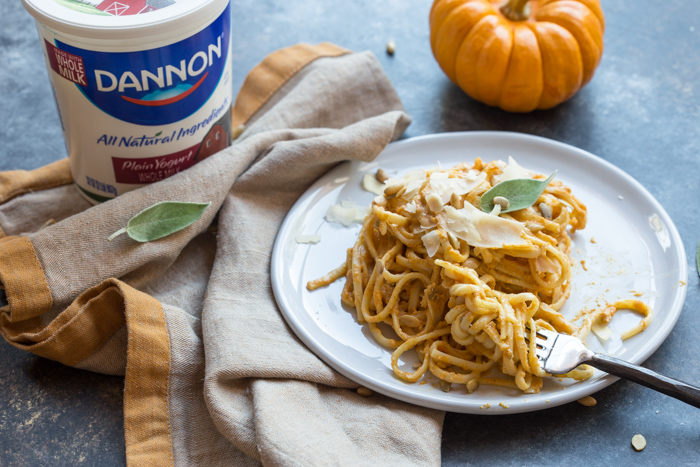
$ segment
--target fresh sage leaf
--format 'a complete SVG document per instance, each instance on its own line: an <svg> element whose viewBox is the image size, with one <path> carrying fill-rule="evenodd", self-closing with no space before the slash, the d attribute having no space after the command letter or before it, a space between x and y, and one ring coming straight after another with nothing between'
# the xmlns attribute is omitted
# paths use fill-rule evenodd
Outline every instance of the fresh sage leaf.
<svg viewBox="0 0 700 467"><path fill-rule="evenodd" d="M199 203L164 201L149 207L140 212L130 219L125 227L112 234L108 239L110 241L119 235L125 233L134 240L142 243L159 239L181 230L192 224L202 216L211 203Z"/></svg>
<svg viewBox="0 0 700 467"><path fill-rule="evenodd" d="M526 208L534 204L558 172L556 171L545 180L525 179L516 179L506 180L497 184L481 196L480 209L485 212L491 212L494 207L494 198L501 196L509 201L507 209L501 209L501 212L510 212Z"/></svg>

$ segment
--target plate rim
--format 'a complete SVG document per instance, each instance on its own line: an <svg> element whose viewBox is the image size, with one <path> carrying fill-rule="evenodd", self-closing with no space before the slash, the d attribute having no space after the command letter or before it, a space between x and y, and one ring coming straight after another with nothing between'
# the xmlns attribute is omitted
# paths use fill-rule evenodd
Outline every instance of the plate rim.
<svg viewBox="0 0 700 467"><path fill-rule="evenodd" d="M312 353L334 369L353 381L388 397L423 407L457 413L492 415L505 415L543 410L565 404L599 391L621 379L607 374L583 386L549 395L546 405L536 404L519 404L507 410L483 410L468 404L453 403L423 394L419 396L409 389L412 385L406 383L406 388L386 388L369 375L356 370L341 359L324 351L324 347L309 334L294 313L287 311L293 308L285 293L281 290L283 269L281 263L283 243L293 223L294 213L327 175L342 165L365 162L361 161L344 161L322 175L309 186L288 211L277 233L271 257L271 282L274 296L281 314L294 333ZM640 182L623 170L610 162L583 149L552 139L532 134L507 131L459 131L421 135L389 143L372 162L377 161L386 151L397 151L404 147L432 140L462 139L491 137L532 142L553 146L561 150L574 153L580 158L602 167L627 181L648 200L668 229L672 244L678 252L677 261L679 268L678 275L687 285L688 269L684 244L675 224L661 204ZM635 360L636 364L641 364L655 352L668 337L678 321L686 299L687 287L682 285L674 298L669 313L673 313L662 324L658 332L651 337Z"/></svg>

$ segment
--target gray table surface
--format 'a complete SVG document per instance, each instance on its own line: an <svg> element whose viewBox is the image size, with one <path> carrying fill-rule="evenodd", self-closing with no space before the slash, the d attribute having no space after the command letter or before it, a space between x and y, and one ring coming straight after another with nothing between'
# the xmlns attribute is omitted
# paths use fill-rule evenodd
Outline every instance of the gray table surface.
<svg viewBox="0 0 700 467"><path fill-rule="evenodd" d="M679 230L687 253L689 272L686 301L678 323L663 345L644 364L658 372L700 384L700 313L700 290L694 258L700 231L700 173L698 169L700 129L700 2L669 0L664 2L603 0L607 23L604 57L592 82L568 102L552 110L515 116L470 100L442 74L429 49L428 15L431 2L413 0L355 1L321 0L233 0L234 93L239 89L247 72L269 52L296 43L329 41L356 51L370 50L375 52L413 120L405 137L464 130L504 130L534 134L577 146L615 164L638 180L665 208ZM620 381L596 394L598 405L590 409L574 403L534 413L494 417L447 413L444 426L442 457L443 465L556 465L574 463L700 465L700 411L680 402L631 383ZM123 379L80 371L22 352L4 342L0 343L0 465L120 465L125 463L122 411ZM0 170L32 169L66 156L62 134L34 24L18 0L0 4ZM643 433L649 443L643 452L634 452L629 443L635 433ZM398 49L393 57L384 53L387 40L394 39Z"/></svg>

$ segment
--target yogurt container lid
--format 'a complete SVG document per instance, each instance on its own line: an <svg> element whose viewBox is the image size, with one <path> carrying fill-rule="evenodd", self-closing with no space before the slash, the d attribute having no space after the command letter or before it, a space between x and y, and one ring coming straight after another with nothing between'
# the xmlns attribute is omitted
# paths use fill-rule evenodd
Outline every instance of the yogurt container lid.
<svg viewBox="0 0 700 467"><path fill-rule="evenodd" d="M184 28L191 29L196 28L223 11L229 0L22 0L23 5L36 20L48 27L67 34L90 39L133 39L166 34Z"/></svg>

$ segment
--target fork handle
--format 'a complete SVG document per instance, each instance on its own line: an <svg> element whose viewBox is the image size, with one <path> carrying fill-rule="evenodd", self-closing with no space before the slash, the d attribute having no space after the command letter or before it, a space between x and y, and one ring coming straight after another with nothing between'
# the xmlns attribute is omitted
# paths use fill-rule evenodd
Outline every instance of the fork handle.
<svg viewBox="0 0 700 467"><path fill-rule="evenodd" d="M627 362L611 357L599 354L594 354L588 364L598 369L608 373L642 385L677 399L694 406L700 409L700 388L675 379L664 376L643 367L631 364Z"/></svg>

